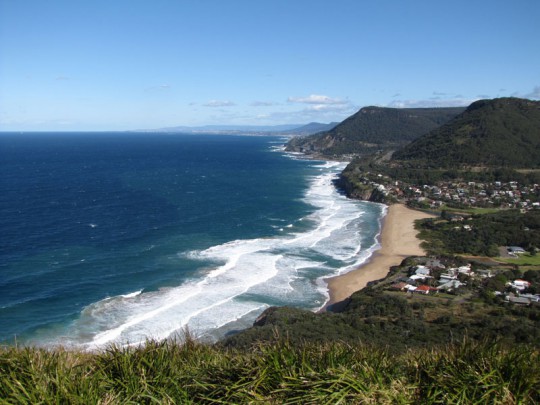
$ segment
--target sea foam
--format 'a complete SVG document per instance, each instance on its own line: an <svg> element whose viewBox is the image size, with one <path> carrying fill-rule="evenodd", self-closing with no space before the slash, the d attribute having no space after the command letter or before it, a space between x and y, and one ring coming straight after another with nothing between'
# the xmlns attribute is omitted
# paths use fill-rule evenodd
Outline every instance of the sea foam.
<svg viewBox="0 0 540 405"><path fill-rule="evenodd" d="M187 328L200 339L215 340L229 331L247 326L266 308L272 305L293 305L315 310L321 308L329 297L323 278L343 273L363 263L379 246L374 235L364 236L363 227L368 221L380 218L384 211L382 207L348 199L337 191L333 184L335 177L345 167L343 162L312 162L318 173L310 179L310 185L305 194L305 201L315 208L311 214L297 220L301 227L290 224L280 228L282 232L273 237L231 241L202 250L178 253L182 258L201 262L200 272L191 279L176 287L162 288L156 291L139 291L102 300L87 306L73 325L73 334L63 343L83 346L88 349L98 349L113 343L124 345L139 344L149 338L160 339L171 337Z"/></svg>

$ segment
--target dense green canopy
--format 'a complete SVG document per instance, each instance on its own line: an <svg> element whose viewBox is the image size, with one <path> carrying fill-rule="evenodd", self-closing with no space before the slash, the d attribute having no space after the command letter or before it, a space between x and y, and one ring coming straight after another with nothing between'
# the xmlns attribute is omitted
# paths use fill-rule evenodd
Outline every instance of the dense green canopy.
<svg viewBox="0 0 540 405"><path fill-rule="evenodd" d="M480 100L470 105L464 112L442 126L419 138L395 153L392 159L397 160L416 161L421 165L427 167L451 167L461 164L473 166L489 166L523 168L540 168L540 102L515 98L500 98L491 100Z"/></svg>

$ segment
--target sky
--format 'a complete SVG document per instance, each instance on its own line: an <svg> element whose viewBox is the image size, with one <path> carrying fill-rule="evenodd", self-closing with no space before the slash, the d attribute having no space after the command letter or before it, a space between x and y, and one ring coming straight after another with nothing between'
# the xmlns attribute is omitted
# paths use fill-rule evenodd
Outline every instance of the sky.
<svg viewBox="0 0 540 405"><path fill-rule="evenodd" d="M370 0L85 0L0 0L0 131L94 131L148 129L176 126L227 125L273 125L341 121L365 106L418 107L467 105L478 99L513 96L534 99L540 99L540 0Z"/></svg>

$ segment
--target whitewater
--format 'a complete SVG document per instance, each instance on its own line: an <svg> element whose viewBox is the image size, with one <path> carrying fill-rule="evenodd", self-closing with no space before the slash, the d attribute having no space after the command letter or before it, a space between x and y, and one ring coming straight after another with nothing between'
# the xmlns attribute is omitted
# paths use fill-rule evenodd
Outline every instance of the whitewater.
<svg viewBox="0 0 540 405"><path fill-rule="evenodd" d="M260 218L255 221L271 225L270 236L231 239L199 249L178 249L173 254L161 255L153 267L144 265L153 271L161 271L159 263L166 263L172 274L169 281L154 288L147 288L147 283L136 284L143 286L89 303L72 315L70 320L47 326L46 333L38 334L37 343L41 345L60 345L88 350L99 350L112 344L125 345L138 345L149 339L163 339L181 337L186 329L199 340L212 342L252 325L253 321L267 308L274 305L290 305L316 311L324 306L328 299L328 291L324 279L344 273L361 265L379 248L378 239L381 218L385 215L385 206L348 199L335 187L334 182L347 163L339 162L305 161L310 173L300 202L311 208L297 216ZM286 159L302 159L298 155L284 154L281 138L266 143L264 154L280 154ZM143 248L130 246L136 257L153 254L160 249L159 239L154 239ZM175 277L174 267L188 266L196 270ZM104 226L98 221L85 224L89 231L98 231ZM137 269L138 261L134 261L135 267L129 274L145 274L144 269ZM80 259L78 267L92 265L92 259ZM167 242L174 248L174 237Z"/></svg>
<svg viewBox="0 0 540 405"><path fill-rule="evenodd" d="M376 237L368 241L362 241L361 217L365 212L360 203L348 199L337 190L333 183L338 173L345 167L345 163L325 162L317 165L321 174L313 177L304 200L317 209L307 217L298 218L298 222L310 223L310 229L298 233L294 232L295 223L285 224L279 229L292 231L279 237L230 241L201 251L181 252L177 254L190 259L215 262L216 266L203 269L200 278L187 281L179 286L146 293L136 292L99 301L84 309L73 330L92 330L92 336L75 336L69 340L89 349L101 348L112 343L124 345L137 345L150 338L159 340L172 337L188 329L196 338L213 341L230 332L249 326L260 313L272 304L295 305L310 302L312 311L320 309L328 300L328 293L324 279L350 270L365 262L379 246Z"/></svg>

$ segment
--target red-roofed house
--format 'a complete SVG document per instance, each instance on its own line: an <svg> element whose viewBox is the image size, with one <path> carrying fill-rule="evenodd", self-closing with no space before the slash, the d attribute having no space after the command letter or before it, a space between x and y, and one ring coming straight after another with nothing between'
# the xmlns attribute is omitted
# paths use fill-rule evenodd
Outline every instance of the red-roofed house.
<svg viewBox="0 0 540 405"><path fill-rule="evenodd" d="M415 292L423 293L424 294L428 294L431 289L429 286L425 285L421 285L416 288Z"/></svg>

